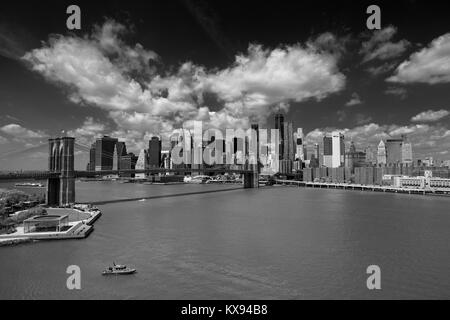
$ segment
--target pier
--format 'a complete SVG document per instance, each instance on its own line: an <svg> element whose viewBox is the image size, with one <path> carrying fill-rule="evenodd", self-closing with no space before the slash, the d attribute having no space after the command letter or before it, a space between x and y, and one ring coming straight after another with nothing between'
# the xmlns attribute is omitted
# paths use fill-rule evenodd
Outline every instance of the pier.
<svg viewBox="0 0 450 320"><path fill-rule="evenodd" d="M64 231L33 232L25 232L24 227L17 227L16 232L9 234L0 235L0 242L4 244L15 244L28 242L36 240L53 240L76 239L83 239L90 235L94 228L93 224L101 215L101 211L89 212L90 216L86 219L78 221L74 221L70 223L70 228ZM59 215L58 211L65 210L72 210L75 212L78 210L72 209L57 208L53 209L49 208L52 215Z"/></svg>

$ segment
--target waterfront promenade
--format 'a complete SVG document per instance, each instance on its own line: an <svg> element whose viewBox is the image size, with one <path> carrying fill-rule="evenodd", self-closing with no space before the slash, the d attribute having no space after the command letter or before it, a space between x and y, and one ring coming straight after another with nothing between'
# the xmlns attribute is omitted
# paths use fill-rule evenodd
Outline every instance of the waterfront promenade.
<svg viewBox="0 0 450 320"><path fill-rule="evenodd" d="M369 191L378 192L401 193L412 194L433 195L437 195L450 196L450 190L442 188L425 189L415 188L405 188L388 186L370 185L351 184L343 183L331 183L315 182L311 182L288 180L282 180L276 179L275 182L276 185L289 185L301 187L315 188L336 189L352 190Z"/></svg>

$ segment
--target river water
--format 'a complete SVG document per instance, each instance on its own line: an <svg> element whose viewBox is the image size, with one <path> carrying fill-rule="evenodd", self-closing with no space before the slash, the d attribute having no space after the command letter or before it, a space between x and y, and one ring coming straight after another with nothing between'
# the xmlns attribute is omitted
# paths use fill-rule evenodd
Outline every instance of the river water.
<svg viewBox="0 0 450 320"><path fill-rule="evenodd" d="M87 239L41 242L10 247L0 247L0 299L279 299L325 299L450 298L450 198L338 190L312 189L289 187L269 187L258 189L242 189L208 193L200 193L226 187L206 185L173 185L169 186L126 184L114 182L77 182L77 201L99 201L193 192L200 194L106 204L99 207L104 214L95 224L95 230ZM114 261L134 266L139 270L135 275L118 277L103 277L100 272ZM66 267L77 264L81 269L81 290L67 290L66 285ZM366 267L377 264L381 269L381 290L368 290L366 286Z"/></svg>

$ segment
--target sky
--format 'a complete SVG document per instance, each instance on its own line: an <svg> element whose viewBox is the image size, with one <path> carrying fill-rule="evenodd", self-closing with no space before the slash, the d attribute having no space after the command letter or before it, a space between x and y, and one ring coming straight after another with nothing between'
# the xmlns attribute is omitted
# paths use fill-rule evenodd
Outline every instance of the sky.
<svg viewBox="0 0 450 320"><path fill-rule="evenodd" d="M202 121L207 128L248 128L251 123L259 123L260 128L274 128L274 112L283 111L294 126L303 128L308 143L321 142L324 133L339 129L344 133L347 145L353 141L358 149L375 148L381 139L396 138L405 133L412 144L415 160L429 156L441 160L450 159L450 7L445 1L376 1L381 9L381 30L368 30L366 9L373 1L209 1L205 0L139 1L76 1L81 10L81 30L68 30L66 9L73 1L43 1L3 3L0 16L0 170L45 169L47 164L47 138L65 135L74 136L79 144L87 146L102 135L111 135L127 143L128 150L138 153L153 135L167 137L174 129L191 126L193 120ZM88 154L80 149L76 154L77 168L85 168Z"/></svg>

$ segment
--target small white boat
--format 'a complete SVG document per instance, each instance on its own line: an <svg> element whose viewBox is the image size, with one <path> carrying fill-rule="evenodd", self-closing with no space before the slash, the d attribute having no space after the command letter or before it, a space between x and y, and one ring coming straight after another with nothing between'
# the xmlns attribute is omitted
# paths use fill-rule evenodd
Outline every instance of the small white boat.
<svg viewBox="0 0 450 320"><path fill-rule="evenodd" d="M25 187L36 188L40 188L45 187L44 184L40 183L32 183L26 182L24 183L16 183L15 186L18 187Z"/></svg>
<svg viewBox="0 0 450 320"><path fill-rule="evenodd" d="M116 265L114 262L112 267L109 267L102 272L102 275L127 275L132 274L136 272L136 269L127 267L126 265Z"/></svg>
<svg viewBox="0 0 450 320"><path fill-rule="evenodd" d="M202 175L192 177L189 181L186 182L189 183L198 184L202 184L206 183L211 180L211 178L210 176Z"/></svg>

